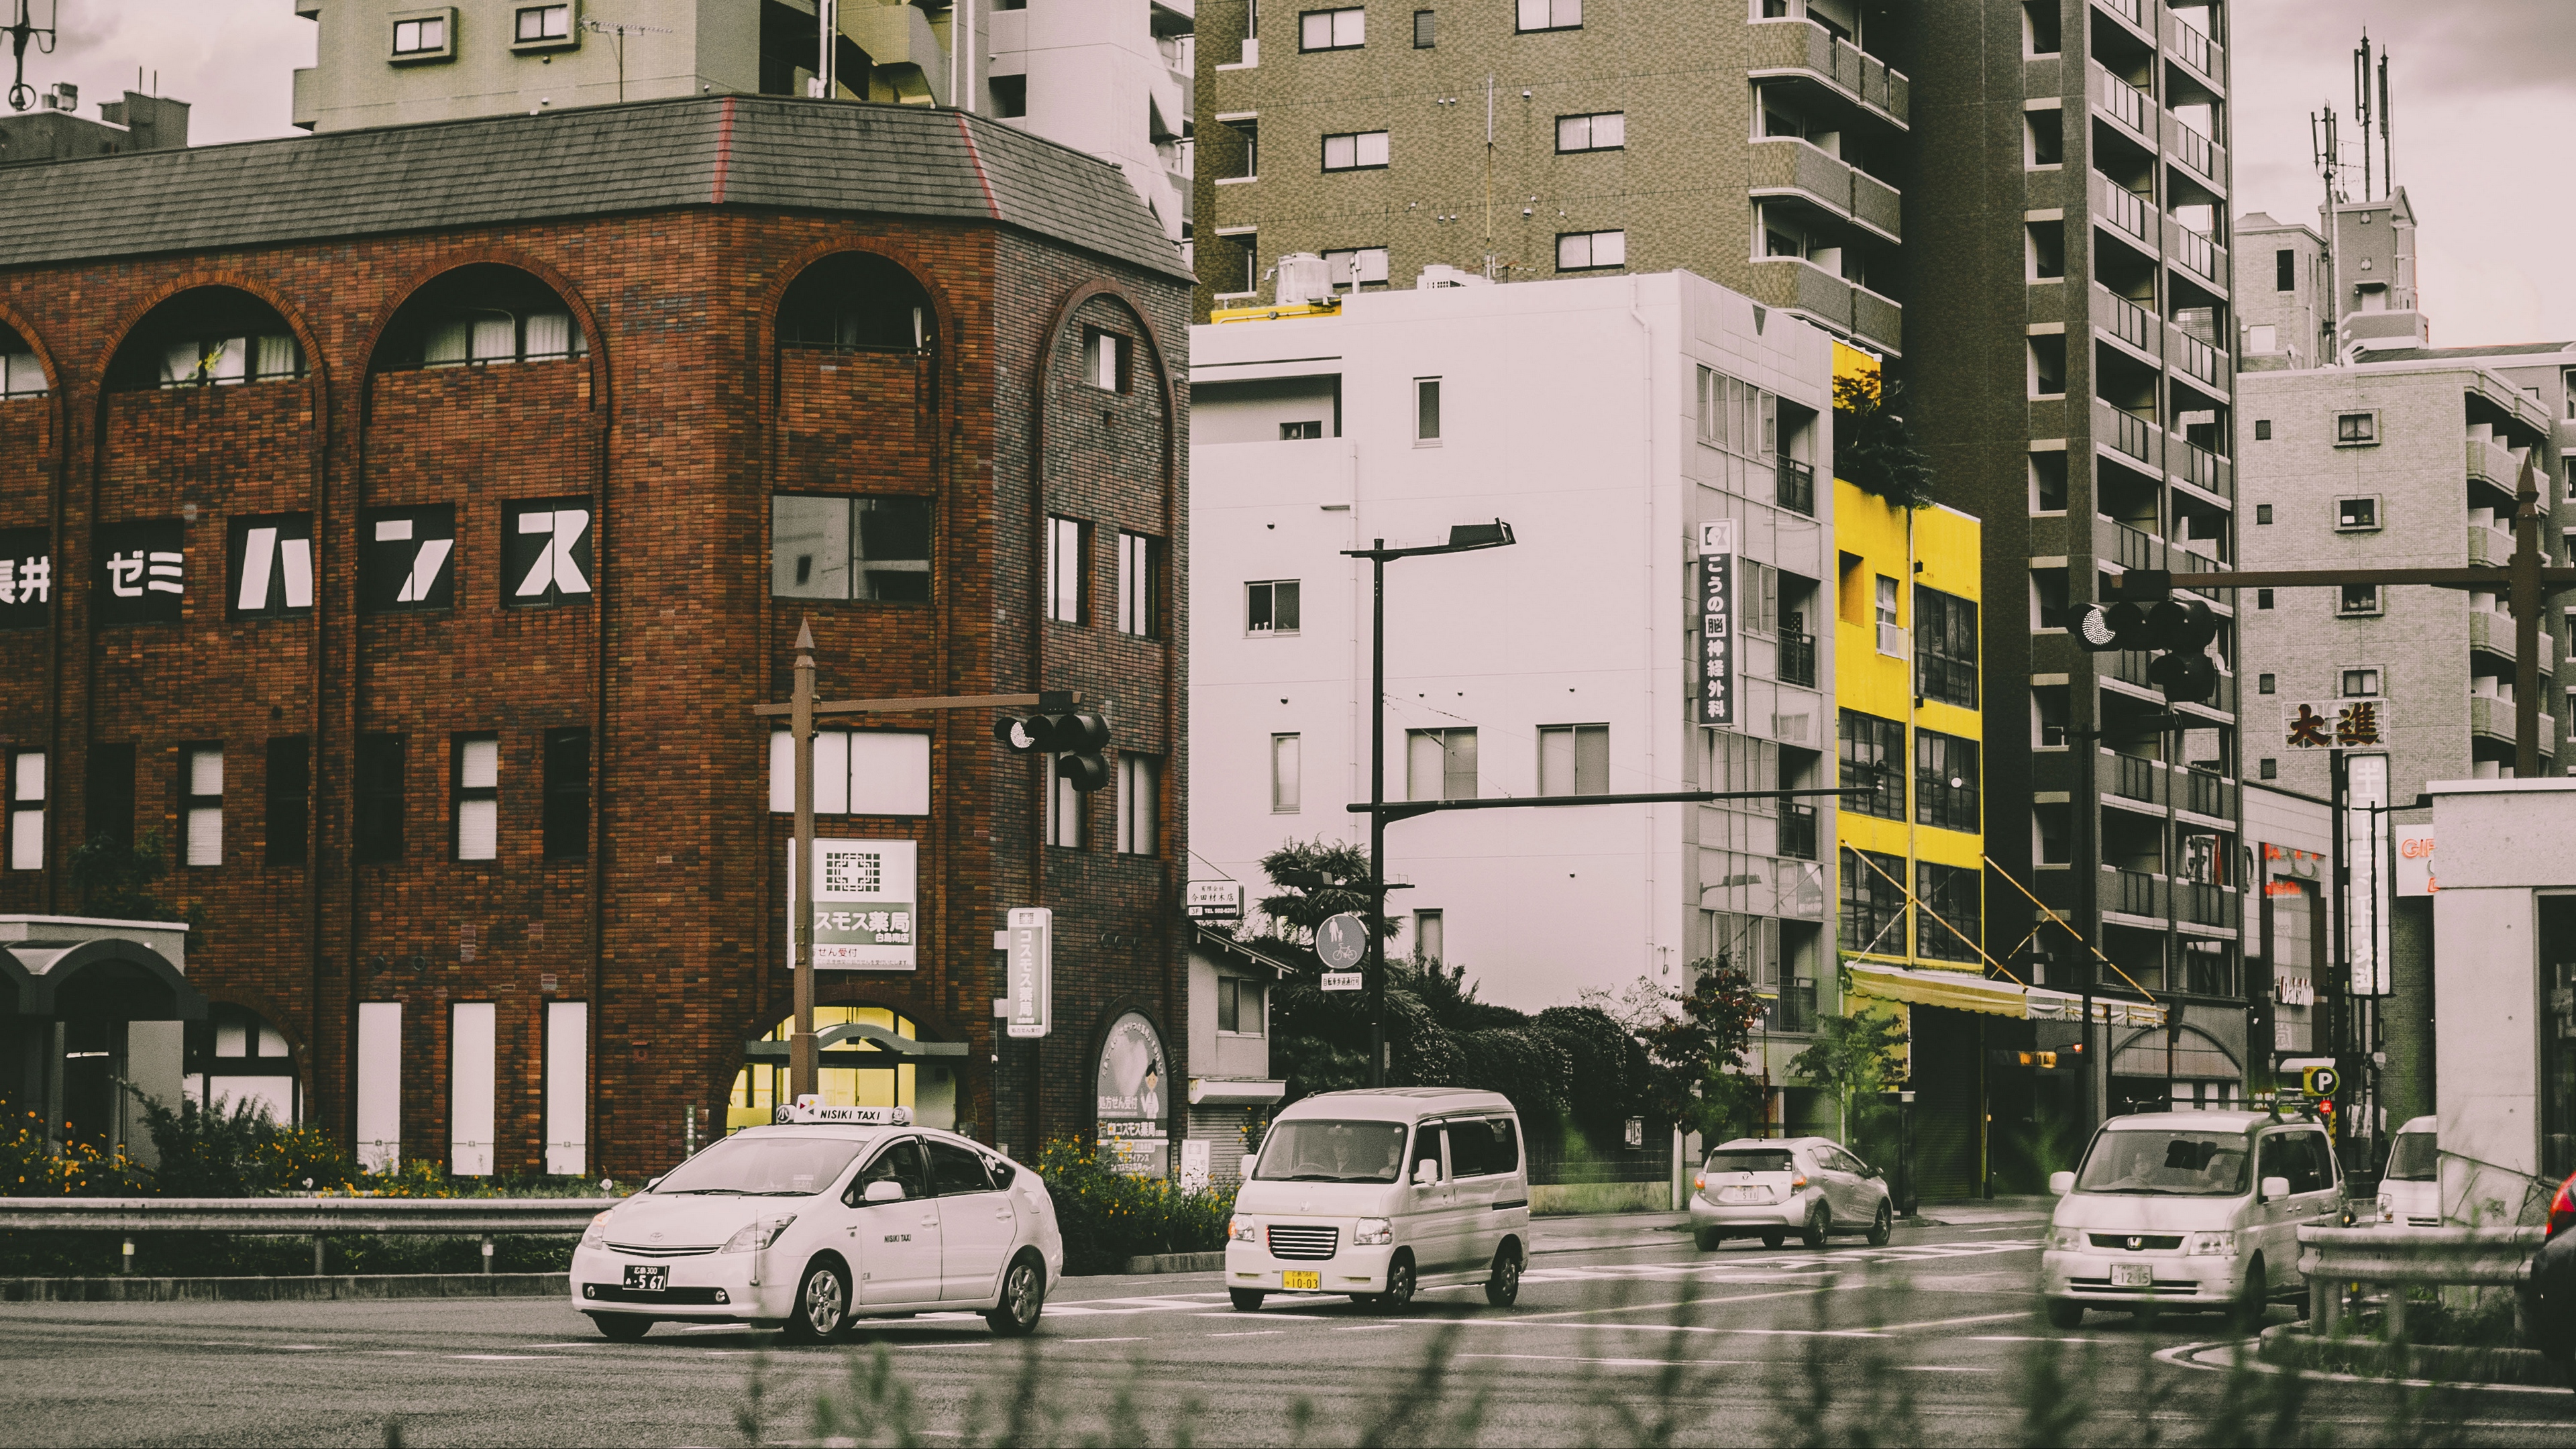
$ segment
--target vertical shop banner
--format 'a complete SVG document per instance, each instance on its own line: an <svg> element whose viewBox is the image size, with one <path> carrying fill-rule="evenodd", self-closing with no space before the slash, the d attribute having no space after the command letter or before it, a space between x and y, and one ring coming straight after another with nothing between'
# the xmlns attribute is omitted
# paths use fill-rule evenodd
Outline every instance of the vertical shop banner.
<svg viewBox="0 0 2576 1449"><path fill-rule="evenodd" d="M1006 1034L1012 1038L1040 1039L1049 1033L1051 1022L1051 973L1052 911L1047 908L1012 908L1008 913L1008 925L1004 935L1007 963Z"/></svg>
<svg viewBox="0 0 2576 1449"><path fill-rule="evenodd" d="M1151 1023L1139 1013L1127 1012L1113 1023L1102 1046L1096 1077L1096 1105L1100 1156L1113 1170L1137 1176L1167 1176L1170 1169L1166 1116L1170 1075L1164 1047Z"/></svg>
<svg viewBox="0 0 2576 1449"><path fill-rule="evenodd" d="M1713 520L1699 525L1700 689L1697 722L1704 726L1730 726L1735 722L1734 663L1735 628L1732 565L1736 545L1734 520Z"/></svg>
<svg viewBox="0 0 2576 1449"><path fill-rule="evenodd" d="M792 932L802 905L796 883L802 878L810 883L813 963L817 969L913 970L916 966L919 913L915 841L816 840L812 871L799 873L793 841L788 846L790 957L793 951Z"/></svg>

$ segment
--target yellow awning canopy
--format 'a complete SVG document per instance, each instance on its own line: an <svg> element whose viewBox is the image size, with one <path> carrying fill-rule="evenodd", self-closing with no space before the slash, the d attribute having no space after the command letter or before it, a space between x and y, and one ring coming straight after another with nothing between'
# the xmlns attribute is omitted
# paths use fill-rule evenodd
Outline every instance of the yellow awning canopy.
<svg viewBox="0 0 2576 1449"><path fill-rule="evenodd" d="M1966 971L1909 969L1854 961L1846 964L1854 990L1879 999L2032 1020L2082 1020L2082 996L1988 978ZM2166 1012L2158 1005L2097 996L2093 1004L2095 1021L2142 1026L2163 1024Z"/></svg>

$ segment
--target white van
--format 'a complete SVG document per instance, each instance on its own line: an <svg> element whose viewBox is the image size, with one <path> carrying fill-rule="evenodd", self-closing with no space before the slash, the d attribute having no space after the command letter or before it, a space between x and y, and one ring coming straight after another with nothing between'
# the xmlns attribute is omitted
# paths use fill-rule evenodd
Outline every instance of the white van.
<svg viewBox="0 0 2576 1449"><path fill-rule="evenodd" d="M2245 1111L2191 1111L2118 1116L2097 1129L2078 1171L2051 1174L2050 1192L2060 1195L2042 1262L2041 1287L2053 1327L2076 1328L2087 1308L2231 1310L2256 1321L2274 1296L2299 1287L2297 1228L2338 1226L2341 1210L2340 1174L2326 1131L2314 1119Z"/></svg>
<svg viewBox="0 0 2576 1449"><path fill-rule="evenodd" d="M1482 1282L1489 1302L1503 1307L1515 1302L1530 1243L1529 1185L1521 1125L1509 1100L1494 1092L1420 1087L1326 1093L1299 1100L1274 1119L1257 1156L1248 1156L1229 1231L1225 1277L1235 1309L1256 1312L1271 1293L1332 1293L1399 1310L1424 1286Z"/></svg>
<svg viewBox="0 0 2576 1449"><path fill-rule="evenodd" d="M2427 1115L2406 1121L2392 1139L2391 1150L2376 1202L2378 1224L2407 1227L2442 1227L2436 1117Z"/></svg>

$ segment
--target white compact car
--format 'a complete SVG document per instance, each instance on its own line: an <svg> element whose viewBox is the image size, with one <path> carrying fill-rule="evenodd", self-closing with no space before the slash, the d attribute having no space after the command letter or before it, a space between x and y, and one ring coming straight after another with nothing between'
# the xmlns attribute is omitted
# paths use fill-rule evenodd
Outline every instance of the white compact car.
<svg viewBox="0 0 2576 1449"><path fill-rule="evenodd" d="M1519 1118L1507 1098L1492 1092L1424 1087L1323 1093L1292 1104L1275 1118L1256 1157L1246 1157L1226 1254L1226 1282L1235 1308L1255 1312L1271 1293L1340 1293L1394 1310L1408 1305L1419 1287L1482 1282L1489 1302L1506 1307L1515 1301L1530 1247L1529 1186Z"/></svg>
<svg viewBox="0 0 2576 1449"><path fill-rule="evenodd" d="M640 1340L656 1321L739 1322L780 1328L799 1342L830 1340L856 1319L944 1310L979 1310L999 1335L1023 1335L1036 1327L1047 1292L1062 1276L1064 1245L1048 1190L1034 1172L961 1135L911 1127L909 1108L820 1107L809 1100L780 1110L778 1125L748 1128L709 1145L640 1193L594 1219L571 1258L571 1302L613 1340Z"/></svg>
<svg viewBox="0 0 2576 1449"><path fill-rule="evenodd" d="M2188 1111L2114 1117L2095 1132L2078 1172L2052 1174L2049 1189L2059 1195L2040 1272L2051 1324L2072 1329L2089 1308L2235 1311L2248 1321L2258 1320L2274 1295L2299 1286L2297 1228L2338 1226L2341 1214L2340 1175L2326 1132L2315 1119L2246 1111Z"/></svg>
<svg viewBox="0 0 2576 1449"><path fill-rule="evenodd" d="M1704 1251L1718 1249L1727 1237L1756 1237L1768 1248L1779 1248L1793 1232L1809 1250L1825 1247L1829 1232L1862 1233L1871 1246L1885 1246L1893 1232L1892 1195L1880 1173L1827 1137L1783 1139L1738 1138L1712 1149L1697 1175L1688 1208L1696 1246Z"/></svg>

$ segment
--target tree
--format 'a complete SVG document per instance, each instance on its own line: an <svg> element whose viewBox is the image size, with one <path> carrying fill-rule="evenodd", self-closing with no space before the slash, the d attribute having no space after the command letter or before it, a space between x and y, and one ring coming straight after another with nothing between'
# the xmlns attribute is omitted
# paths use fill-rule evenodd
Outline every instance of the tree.
<svg viewBox="0 0 2576 1449"><path fill-rule="evenodd" d="M1639 1034L1651 1065L1646 1099L1665 1120L1688 1126L1698 1114L1701 1086L1714 1072L1741 1059L1765 1010L1746 972L1724 956L1694 961L1689 969L1693 986L1689 993L1662 993L1674 1008Z"/></svg>
<svg viewBox="0 0 2576 1449"><path fill-rule="evenodd" d="M1872 375L1838 377L1835 382L1834 475L1907 510L1931 504L1934 475L1923 452L1899 410L1904 399L1904 386Z"/></svg>
<svg viewBox="0 0 2576 1449"><path fill-rule="evenodd" d="M187 922L192 928L192 946L205 946L203 903L170 904L160 897L154 885L169 874L170 863L157 831L144 833L130 845L102 836L93 837L72 851L68 864L70 879L84 915L96 918Z"/></svg>
<svg viewBox="0 0 2576 1449"><path fill-rule="evenodd" d="M1813 1043L1789 1062L1787 1073L1832 1093L1837 1101L1839 1136L1848 1143L1850 1136L1850 1111L1854 1098L1881 1090L1888 1082L1896 1050L1909 1038L1896 1016L1866 1010L1850 1015L1819 1018Z"/></svg>
<svg viewBox="0 0 2576 1449"><path fill-rule="evenodd" d="M1257 901L1268 922L1270 936L1301 947L1310 947L1316 927L1335 914L1352 913L1366 920L1373 902L1362 884L1370 878L1366 850L1352 844L1328 842L1320 837L1310 842L1288 841L1259 862L1274 891ZM1392 922L1384 922L1380 934L1392 938L1396 929Z"/></svg>

